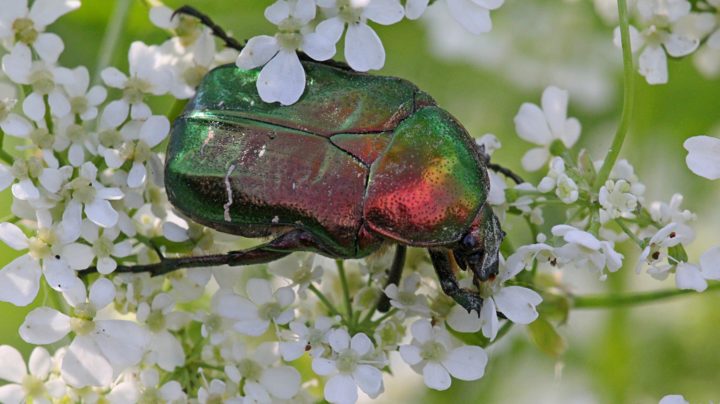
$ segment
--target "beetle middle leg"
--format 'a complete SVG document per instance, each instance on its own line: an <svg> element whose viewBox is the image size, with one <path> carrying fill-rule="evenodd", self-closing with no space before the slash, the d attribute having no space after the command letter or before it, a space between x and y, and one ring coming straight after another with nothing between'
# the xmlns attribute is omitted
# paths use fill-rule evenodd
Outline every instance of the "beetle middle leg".
<svg viewBox="0 0 720 404"><path fill-rule="evenodd" d="M428 249L430 257L437 274L439 282L444 293L453 298L459 304L465 308L468 312L474 310L479 314L482 308L483 300L477 292L466 289L460 287L453 271L449 255L450 251L442 249Z"/></svg>
<svg viewBox="0 0 720 404"><path fill-rule="evenodd" d="M377 304L377 310L381 312L387 312L390 307L390 301L388 297L384 292L387 287L392 284L398 285L400 281L405 264L407 248L403 245L398 244L396 247L395 253L387 281L384 287Z"/></svg>

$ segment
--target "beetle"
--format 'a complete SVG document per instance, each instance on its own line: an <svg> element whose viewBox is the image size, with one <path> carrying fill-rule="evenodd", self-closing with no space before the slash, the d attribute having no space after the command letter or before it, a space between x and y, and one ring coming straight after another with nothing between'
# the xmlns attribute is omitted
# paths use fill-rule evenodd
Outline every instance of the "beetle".
<svg viewBox="0 0 720 404"><path fill-rule="evenodd" d="M270 241L248 250L233 252L229 265L245 265L270 262L297 251L309 251L337 259L363 258L377 251L386 244L397 245L388 283L399 282L407 246L427 248L443 291L469 311L481 312L482 298L476 292L460 287L454 273L454 261L460 268L472 271L475 284L490 279L498 273L499 247L505 234L487 201L488 190L487 157L459 122L427 94L405 79L356 72L337 66L303 60L308 85L298 102L289 106L262 102L255 88L259 70L242 70L233 64L217 67L206 75L185 110L174 122L166 154L165 185L170 204L191 220L217 230L246 237L274 237Z"/></svg>

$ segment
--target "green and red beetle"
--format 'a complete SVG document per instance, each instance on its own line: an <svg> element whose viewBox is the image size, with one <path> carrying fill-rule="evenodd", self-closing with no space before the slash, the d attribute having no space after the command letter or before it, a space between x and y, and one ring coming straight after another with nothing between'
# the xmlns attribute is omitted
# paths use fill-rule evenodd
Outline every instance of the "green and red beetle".
<svg viewBox="0 0 720 404"><path fill-rule="evenodd" d="M278 237L253 249L231 253L230 266L270 262L296 251L312 251L335 259L362 258L376 251L385 243L398 244L389 282L398 283L407 246L427 247L443 290L468 310L480 311L482 300L477 293L459 287L453 271L453 257L460 267L471 270L477 283L497 274L499 247L504 234L487 200L489 185L484 154L456 119L435 104L434 100L408 81L397 78L359 73L328 65L304 61L308 87L298 102L287 107L263 102L256 93L257 70L242 70L231 64L209 71L182 115L175 121L169 142L164 180L170 202L189 219L220 231L248 237Z"/></svg>

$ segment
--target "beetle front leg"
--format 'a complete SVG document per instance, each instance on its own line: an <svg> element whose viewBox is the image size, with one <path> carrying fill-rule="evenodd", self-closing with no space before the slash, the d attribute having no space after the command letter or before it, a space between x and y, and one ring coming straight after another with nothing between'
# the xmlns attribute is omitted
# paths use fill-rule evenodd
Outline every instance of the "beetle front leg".
<svg viewBox="0 0 720 404"><path fill-rule="evenodd" d="M205 26L211 29L213 35L223 41L227 47L240 51L244 48L244 45L233 38L221 27L214 22L210 17L191 6L185 5L175 10L173 14L173 17L180 14L182 15L186 15L197 18Z"/></svg>
<svg viewBox="0 0 720 404"><path fill-rule="evenodd" d="M432 262L437 274L443 292L452 298L469 312L474 310L479 314L482 308L483 300L477 292L466 289L460 287L453 271L451 262L449 257L450 251L442 249L428 249Z"/></svg>

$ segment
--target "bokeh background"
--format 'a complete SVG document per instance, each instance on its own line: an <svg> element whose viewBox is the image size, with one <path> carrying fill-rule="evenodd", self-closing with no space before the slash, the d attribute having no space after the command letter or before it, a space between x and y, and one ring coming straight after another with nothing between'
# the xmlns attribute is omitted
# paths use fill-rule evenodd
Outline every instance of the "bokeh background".
<svg viewBox="0 0 720 404"><path fill-rule="evenodd" d="M461 30L447 14L443 1L436 3L421 21L401 23L390 27L376 27L387 52L386 66L380 73L408 78L437 99L438 103L457 117L475 137L493 132L504 146L492 157L498 162L520 171L520 158L530 145L517 138L512 121L522 102L538 103L543 89L550 84L570 90L570 115L578 118L583 126L580 146L589 148L597 160L604 156L620 115L622 90L620 52L611 45L613 24L602 18L592 0L506 0L506 4L493 14L494 32L478 37ZM559 328L569 347L559 358L542 353L530 342L523 327L516 327L507 338L489 349L491 358L484 378L476 382L454 381L450 392L440 393L427 390L419 377L405 367L393 377L386 377L386 392L377 402L391 402L586 403L652 403L667 394L682 394L694 404L720 400L720 293L711 292L700 295L693 294L649 305L617 309L572 311L568 323ZM639 75L632 129L621 155L633 162L637 173L647 186L646 200L668 200L676 191L686 196L684 206L697 213L697 239L688 252L696 259L703 250L720 243L720 181L713 182L691 175L684 162L683 139L699 134L720 135L720 80L700 76L690 59L670 61L670 82L662 86L648 86ZM94 71L102 38L117 0L84 0L82 8L64 17L50 29L63 37L66 47L60 62L69 68L82 64ZM273 32L274 27L261 16L270 0L167 0L171 7L190 4L204 11L240 39ZM673 287L672 281L661 283L633 271L638 250L625 244L626 266L603 283L584 272L562 274L574 293L637 291ZM128 46L135 40L158 44L167 36L149 23L146 7L138 0L130 8L117 51L112 55L112 64L126 71ZM30 348L16 333L28 310L43 303L39 301L24 309L0 303L0 344L12 344L28 355ZM0 218L9 214L10 194L0 192ZM13 259L17 254L3 245L0 249L0 267ZM156 111L167 111L171 100L162 98L152 101ZM561 223L562 216L547 215L546 223ZM523 241L524 231L518 227L508 231ZM541 173L525 176L538 181Z"/></svg>

